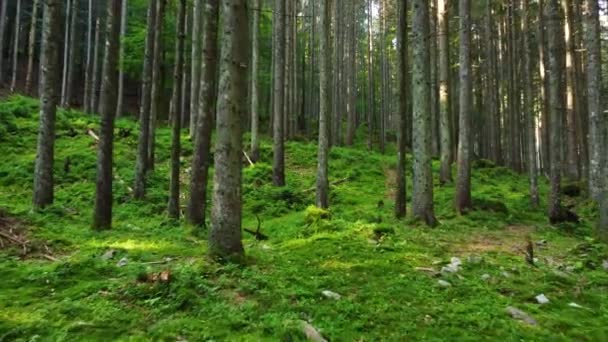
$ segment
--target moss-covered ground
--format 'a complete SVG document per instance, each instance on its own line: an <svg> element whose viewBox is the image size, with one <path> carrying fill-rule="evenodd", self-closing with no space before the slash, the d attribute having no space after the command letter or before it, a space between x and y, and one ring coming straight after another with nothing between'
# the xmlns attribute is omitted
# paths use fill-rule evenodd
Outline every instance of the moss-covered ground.
<svg viewBox="0 0 608 342"><path fill-rule="evenodd" d="M477 163L473 173L473 195L479 209L461 217L452 210L454 186L435 187L436 212L441 226L430 229L409 220L398 221L392 217L396 156L392 151L384 155L364 150L362 130L358 147L332 149L330 164L331 182L331 210L328 214L313 209L316 144L304 142L287 142L287 188L277 189L271 186L271 141L264 140L261 163L244 169L244 227L255 229L259 215L262 232L271 238L258 242L245 234L246 261L241 264L217 264L206 257L206 232L166 218L170 130L161 127L158 131L157 163L145 201L134 201L130 193L134 172L138 125L129 119L118 120L116 134L113 230L101 232L91 230L96 154L96 142L86 131L98 127L97 117L61 110L58 114L55 175L56 204L38 213L30 211L37 128L37 101L15 96L0 103L0 228L30 241L30 252L24 257L22 247L4 240L0 246L0 341L221 340L255 341L304 340L299 323L305 320L331 341L476 340L608 340L608 272L602 265L608 250L593 239L594 207L580 199L568 199L583 220L579 225L549 227L543 209L532 209L527 201L527 177L487 163ZM184 205L192 146L184 134L183 180ZM526 324L504 312L509 305L524 311L537 321L536 325ZM524 253L528 237L535 244L536 267L526 264ZM436 274L454 256L463 262L459 272ZM550 304L538 305L534 297L542 293L550 299ZM540 184L544 208L548 185ZM327 298L322 291L339 293L340 299Z"/></svg>

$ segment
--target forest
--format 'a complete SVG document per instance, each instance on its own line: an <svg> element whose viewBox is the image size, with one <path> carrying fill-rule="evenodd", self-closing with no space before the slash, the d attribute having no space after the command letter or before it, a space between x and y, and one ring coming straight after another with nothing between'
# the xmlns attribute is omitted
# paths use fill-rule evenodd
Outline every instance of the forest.
<svg viewBox="0 0 608 342"><path fill-rule="evenodd" d="M0 341L316 341L608 341L608 101L608 5L604 0L0 0Z"/></svg>

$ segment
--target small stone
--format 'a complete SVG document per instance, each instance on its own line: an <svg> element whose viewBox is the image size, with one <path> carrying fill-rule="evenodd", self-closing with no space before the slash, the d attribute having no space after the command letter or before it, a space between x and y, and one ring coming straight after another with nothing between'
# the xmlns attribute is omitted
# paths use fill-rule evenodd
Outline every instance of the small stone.
<svg viewBox="0 0 608 342"><path fill-rule="evenodd" d="M501 273L502 276L506 278L510 278L511 276L511 274L505 271Z"/></svg>
<svg viewBox="0 0 608 342"><path fill-rule="evenodd" d="M602 264L603 269L607 271L608 271L608 259L606 260L604 260Z"/></svg>
<svg viewBox="0 0 608 342"><path fill-rule="evenodd" d="M541 241L537 241L536 244L536 245L540 247L545 246L546 246L548 242L545 240L539 240Z"/></svg>
<svg viewBox="0 0 608 342"><path fill-rule="evenodd" d="M489 274L483 274L481 277L482 280L484 281L488 281L492 278L491 277Z"/></svg>
<svg viewBox="0 0 608 342"><path fill-rule="evenodd" d="M543 294L540 294L535 297L535 298L539 304L547 304L551 301Z"/></svg>
<svg viewBox="0 0 608 342"><path fill-rule="evenodd" d="M116 251L113 249L109 249L111 250L106 251L101 257L102 260L106 261L111 259L115 257Z"/></svg>
<svg viewBox="0 0 608 342"><path fill-rule="evenodd" d="M451 283L448 282L444 280L438 280L438 284L440 287L447 288L452 286Z"/></svg>
<svg viewBox="0 0 608 342"><path fill-rule="evenodd" d="M300 321L300 323L302 331L310 341L317 342L327 342L327 341L316 328L309 323L305 321Z"/></svg>
<svg viewBox="0 0 608 342"><path fill-rule="evenodd" d="M511 315L514 319L520 320L530 325L538 325L537 321L528 314L523 311L518 309L510 306L506 308L506 312Z"/></svg>
<svg viewBox="0 0 608 342"><path fill-rule="evenodd" d="M462 262L459 258L455 257L452 257L450 262L453 266L454 265L458 266L462 264Z"/></svg>
<svg viewBox="0 0 608 342"><path fill-rule="evenodd" d="M128 259L125 257L124 257L118 261L117 266L119 267L123 267L127 265L128 263Z"/></svg>
<svg viewBox="0 0 608 342"><path fill-rule="evenodd" d="M341 295L337 293L327 290L325 290L321 293L326 297L332 299L337 300L341 299Z"/></svg>
<svg viewBox="0 0 608 342"><path fill-rule="evenodd" d="M567 305L574 308L578 308L583 309L584 307L576 303L572 302Z"/></svg>
<svg viewBox="0 0 608 342"><path fill-rule="evenodd" d="M443 267L442 266L441 273L455 273L459 271L459 267L451 264L450 264Z"/></svg>

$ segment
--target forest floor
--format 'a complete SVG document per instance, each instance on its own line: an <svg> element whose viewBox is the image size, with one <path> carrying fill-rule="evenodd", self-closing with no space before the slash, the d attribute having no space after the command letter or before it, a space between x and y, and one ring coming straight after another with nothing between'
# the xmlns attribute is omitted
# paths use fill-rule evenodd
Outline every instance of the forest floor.
<svg viewBox="0 0 608 342"><path fill-rule="evenodd" d="M487 162L476 162L473 172L473 196L477 209L462 217L453 211L453 185L435 188L436 213L442 225L430 229L409 220L397 221L392 216L396 158L393 150L385 155L364 150L363 130L355 148L335 148L330 152L331 210L328 214L313 208L317 145L303 142L287 142L287 187L278 189L271 186L271 141L263 141L261 162L244 170L244 227L256 229L258 214L267 241L257 241L245 234L246 261L242 264L218 264L206 259L206 231L166 218L170 136L168 128L158 129L157 163L145 201L134 201L131 194L137 139L137 123L127 119L118 120L116 129L114 219L112 231L91 231L97 141L87 132L98 130L98 118L73 111L58 111L55 175L56 204L36 214L30 211L37 128L37 101L16 96L0 104L0 341L117 340L217 341L304 340L303 321L330 341L470 340L608 340L608 248L591 237L596 212L592 204L576 198L566 198L583 220L579 225L549 226L544 212L547 184L541 181L542 209L532 209L527 199L527 178ZM186 188L192 147L185 134L183 192ZM535 246L536 267L528 264L524 257L528 238ZM539 305L535 297L543 293L551 302Z"/></svg>

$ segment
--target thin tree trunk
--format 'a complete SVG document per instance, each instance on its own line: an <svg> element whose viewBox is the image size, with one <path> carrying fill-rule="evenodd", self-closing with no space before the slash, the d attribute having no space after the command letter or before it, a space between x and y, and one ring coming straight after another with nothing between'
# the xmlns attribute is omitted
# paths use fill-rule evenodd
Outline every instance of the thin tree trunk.
<svg viewBox="0 0 608 342"><path fill-rule="evenodd" d="M34 177L33 205L34 209L42 208L53 203L54 197L53 163L54 159L55 125L56 110L59 100L57 85L60 79L59 53L60 49L61 0L46 0L43 4L44 8L40 68L40 121Z"/></svg>
<svg viewBox="0 0 608 342"><path fill-rule="evenodd" d="M196 128L194 150L191 172L190 197L188 205L188 219L194 226L204 226L206 217L208 176L210 160L211 134L215 114L217 87L216 81L217 69L217 56L219 9L218 0L205 0L202 39L203 60L200 89L198 109L200 113ZM235 124L240 131L242 124ZM220 98L224 101L226 91ZM216 158L219 151L216 149ZM239 155L243 152L239 150Z"/></svg>
<svg viewBox="0 0 608 342"><path fill-rule="evenodd" d="M148 148L150 120L151 95L153 62L154 46L154 29L156 21L156 5L157 1L150 1L148 6L147 17L147 31L145 44L143 72L142 75L142 86L140 104L138 145L135 180L134 187L134 197L140 200L144 198L146 185L146 177L148 169Z"/></svg>
<svg viewBox="0 0 608 342"><path fill-rule="evenodd" d="M412 42L413 56L412 74L413 106L413 183L412 210L415 218L423 221L430 226L435 226L437 222L434 212L433 195L433 181L431 164L430 107L431 96L429 84L430 78L429 33L429 8L426 0L413 0L413 19L412 26L413 38Z"/></svg>
<svg viewBox="0 0 608 342"><path fill-rule="evenodd" d="M171 103L172 133L171 162L170 185L170 193L168 207L168 214L170 218L179 219L180 213L180 165L181 143L181 96L182 98L181 89L183 73L185 29L186 0L180 0L179 4L176 39L175 59L175 63L173 79L173 91Z"/></svg>
<svg viewBox="0 0 608 342"><path fill-rule="evenodd" d="M523 72L524 94L524 111L526 119L528 168L530 200L532 206L536 208L539 204L539 198L537 176L538 172L537 159L536 130L536 116L533 102L534 98L533 93L533 70L531 58L532 58L532 43L530 37L533 33L532 26L532 14L529 8L529 0L522 0L523 16L524 22L522 30L523 38L523 58L524 68Z"/></svg>
<svg viewBox="0 0 608 342"><path fill-rule="evenodd" d="M148 170L154 170L155 166L156 131L157 120L159 111L160 101L163 91L163 70L162 66L163 50L163 44L162 40L165 9L166 4L165 0L157 0L156 20L154 30L154 49L152 75L151 96L149 131L148 148L148 160L147 164Z"/></svg>
<svg viewBox="0 0 608 342"><path fill-rule="evenodd" d="M398 7L397 47L398 51L397 67L398 89L398 131L397 135L398 141L397 185L397 189L395 203L395 216L402 219L406 214L406 139L408 103L407 90L408 85L410 84L408 74L408 26L407 22L408 6L407 0L398 0Z"/></svg>
<svg viewBox="0 0 608 342"><path fill-rule="evenodd" d="M71 13L70 24L69 31L70 29L69 37L70 41L69 45L68 68L67 75L65 101L62 105L64 107L69 107L71 103L73 90L75 73L76 61L76 54L78 50L76 44L77 44L76 37L77 32L78 4L78 0L73 0L71 6L72 6Z"/></svg>
<svg viewBox="0 0 608 342"><path fill-rule="evenodd" d="M346 113L347 111L347 122L346 145L351 146L353 145L357 127L356 122L356 100L355 96L356 88L355 67L356 59L355 53L357 44L355 33L355 4L351 1L347 1L348 12L346 13L348 25L348 38L347 36L348 52L346 66L347 100Z"/></svg>
<svg viewBox="0 0 608 342"><path fill-rule="evenodd" d="M319 77L320 81L320 90L319 94L320 98L319 131L318 156L318 163L316 185L316 203L317 207L327 209L329 205L328 159L329 151L329 140L330 128L328 120L330 115L331 97L331 80L329 76L329 72L331 55L331 43L330 0L322 0L320 17L321 21L321 37L320 41L321 61Z"/></svg>
<svg viewBox="0 0 608 342"><path fill-rule="evenodd" d="M460 73L460 97L459 101L460 111L459 135L457 163L456 200L456 208L459 213L463 214L472 208L471 187L471 142L472 138L471 121L472 117L471 113L472 109L471 105L472 93L471 64L471 33L470 0L459 0L459 6L460 28L460 51L459 55Z"/></svg>
<svg viewBox="0 0 608 342"><path fill-rule="evenodd" d="M32 10L31 25L29 34L28 51L28 61L26 75L26 81L25 92L28 94L32 94L33 73L34 65L35 46L37 33L36 32L37 26L38 8L39 0L34 0L32 6ZM0 49L0 53L4 53L2 49Z"/></svg>
<svg viewBox="0 0 608 342"><path fill-rule="evenodd" d="M549 200L548 216L551 223L556 223L560 221L562 216L561 197L561 180L562 156L561 152L563 119L565 106L564 99L565 94L564 87L565 81L564 72L566 65L563 60L564 46L563 14L558 0L547 0L545 4L545 20L547 31L549 90L550 129L551 133L550 138L551 147L550 151L551 159L551 167L550 178L551 188Z"/></svg>
<svg viewBox="0 0 608 342"><path fill-rule="evenodd" d="M128 0L122 0L121 26L120 33L121 37L120 46L120 54L119 52L120 59L118 87L118 96L116 112L116 116L118 117L122 116L124 108L123 102L124 98L124 80L125 72L124 74L125 60L125 44L124 40L126 36L127 26L127 22Z"/></svg>
<svg viewBox="0 0 608 342"><path fill-rule="evenodd" d="M10 92L15 92L17 83L17 76L18 62L20 38L21 24L21 8L22 0L17 0L15 19L14 38L13 50L12 71L12 77L10 89Z"/></svg>
<svg viewBox="0 0 608 342"><path fill-rule="evenodd" d="M5 40L7 21L7 5L8 1L3 1L0 5L0 52L1 50L0 57L0 85L4 84L4 73L5 69L4 60L4 54Z"/></svg>
<svg viewBox="0 0 608 342"><path fill-rule="evenodd" d="M284 65L285 53L285 5L284 0L275 0L274 14L273 18L274 40L273 48L274 58L274 94L273 99L274 103L273 128L273 184L280 187L285 186L285 160L284 141L284 116L283 112L284 108L284 97L285 69Z"/></svg>
<svg viewBox="0 0 608 342"><path fill-rule="evenodd" d="M566 97L567 101L566 122L566 155L565 176L571 180L577 180L580 178L579 167L579 159L577 146L576 123L576 119L580 120L577 101L578 97L576 84L575 59L575 49L573 28L573 22L571 6L571 0L562 0L563 11L567 14L564 23L565 34L564 37L566 44Z"/></svg>
<svg viewBox="0 0 608 342"><path fill-rule="evenodd" d="M291 135L289 131L289 121L292 114L290 111L291 107L291 98L290 94L291 90L291 70L292 68L291 63L292 59L290 58L292 42L289 28L291 25L291 8L293 5L293 0L284 0L285 4L284 25L283 29L285 40L283 62L284 60L284 89L283 93L284 98L283 103L283 129L284 139L290 139Z"/></svg>
<svg viewBox="0 0 608 342"><path fill-rule="evenodd" d="M100 97L101 106L100 111L101 116L100 137L98 149L96 192L93 228L100 230L111 228L112 214L112 181L113 153L114 124L116 109L118 66L118 60L120 33L121 0L108 0L107 11L105 49L102 74L103 78Z"/></svg>
<svg viewBox="0 0 608 342"><path fill-rule="evenodd" d="M450 99L450 85L449 80L450 76L449 51L449 0L438 0L438 6L437 10L438 16L437 20L438 32L438 47L439 69L439 96L440 102L439 106L440 136L440 155L441 159L440 176L440 183L444 184L452 182L451 163L453 159L452 154Z"/></svg>
<svg viewBox="0 0 608 342"><path fill-rule="evenodd" d="M438 17L438 8L436 0L431 0L429 5L430 9L430 33L431 37L430 41L431 79L430 85L431 89L431 146L432 156L435 157L440 156L440 151L439 142L440 138L439 127L439 80L438 47Z"/></svg>
<svg viewBox="0 0 608 342"><path fill-rule="evenodd" d="M251 110L251 157L254 162L258 161L260 157L259 130L259 88L258 70L259 66L259 54L260 16L261 4L260 0L253 0L252 3L253 7L252 36L252 47L251 70Z"/></svg>
<svg viewBox="0 0 608 342"><path fill-rule="evenodd" d="M190 110L191 114L190 123L190 137L195 141L195 133L197 129L197 122L200 117L200 111L198 107L200 102L199 98L201 79L201 57L202 53L201 48L201 39L202 35L201 32L203 23L202 18L204 0L194 0L193 5L192 43L191 66Z"/></svg>
<svg viewBox="0 0 608 342"><path fill-rule="evenodd" d="M217 135L215 159L215 163L217 170L214 175L214 182L212 220L212 228L209 235L209 249L212 255L220 257L244 254L243 247L241 240L242 190L242 128L241 121L245 118L247 90L247 70L249 47L249 32L246 0L234 0L232 1L222 1L223 7L223 25L220 88L221 93L227 95L220 97L218 105Z"/></svg>
<svg viewBox="0 0 608 342"><path fill-rule="evenodd" d="M368 58L368 73L368 111L367 115L368 133L368 149L371 150L373 146L373 121L375 116L374 81L374 76L373 69L374 71L373 56L373 43L372 20L372 0L368 0L367 26L368 32L368 52L367 50Z"/></svg>
<svg viewBox="0 0 608 342"><path fill-rule="evenodd" d="M99 65L100 53L99 53L101 37L101 20L99 15L96 19L95 30L95 37L93 53L93 66L92 75L91 102L91 113L99 113L98 106L98 93L100 80L99 79ZM66 75L66 88L67 86L67 77Z"/></svg>
<svg viewBox="0 0 608 342"><path fill-rule="evenodd" d="M71 9L72 9L71 2L77 0L66 0L65 13L64 36L63 64L62 83L60 105L64 106L66 95L68 79L69 53L70 35L71 30L69 29L70 25Z"/></svg>
<svg viewBox="0 0 608 342"><path fill-rule="evenodd" d="M541 114L541 142L540 147L542 159L542 168L545 175L549 173L550 167L550 141L549 114L550 114L548 101L549 87L549 79L546 74L546 68L548 64L547 59L544 16L542 13L544 6L544 0L539 0L538 6L540 7L538 19L538 36L539 58L539 72L542 84L541 85L541 95L542 99L540 104L542 109Z"/></svg>
<svg viewBox="0 0 608 342"><path fill-rule="evenodd" d="M83 98L85 112L89 113L92 112L91 103L92 87L93 89L92 82L93 64L92 60L93 48L93 5L93 0L88 0L88 10L86 52L85 80L84 99Z"/></svg>

